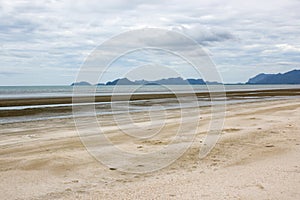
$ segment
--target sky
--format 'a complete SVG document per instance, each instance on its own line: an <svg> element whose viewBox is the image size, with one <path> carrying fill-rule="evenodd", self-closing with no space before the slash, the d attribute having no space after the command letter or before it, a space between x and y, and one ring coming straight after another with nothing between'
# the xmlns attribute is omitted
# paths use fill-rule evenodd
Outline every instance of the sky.
<svg viewBox="0 0 300 200"><path fill-rule="evenodd" d="M0 85L68 85L75 81L80 69L90 54L102 43L123 32L146 28L160 28L179 32L186 35L199 43L211 58L225 83L245 82L250 78L259 73L274 73L285 72L295 69L300 69L300 0L280 0L250 1L230 0L226 1L210 0L155 0L151 1L133 0L103 0L99 1L53 0L0 0ZM151 58L144 62L150 51L142 51L137 53L132 53L125 59L119 59L102 81L112 80L124 76L124 66L130 66L130 61L146 66L144 75L141 69L137 70L137 75L127 75L133 79L151 79L175 76L177 73L170 73L166 70L156 70L171 66L180 63L179 75L186 77L199 78L185 63L172 56L164 56L162 61L155 58L163 54L152 52ZM156 62L150 63L154 58ZM158 63L162 67L157 67ZM169 40L175 42L179 41Z"/></svg>

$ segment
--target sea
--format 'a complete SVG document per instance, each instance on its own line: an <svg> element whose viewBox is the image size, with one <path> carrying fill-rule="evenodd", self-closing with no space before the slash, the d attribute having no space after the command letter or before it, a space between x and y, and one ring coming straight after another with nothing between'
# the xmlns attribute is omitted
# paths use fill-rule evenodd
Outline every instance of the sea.
<svg viewBox="0 0 300 200"><path fill-rule="evenodd" d="M82 106L84 105L61 104L49 104L45 103L44 105L1 106L0 107L0 124L43 120L65 118L69 118L73 117L72 106ZM206 106L211 104L212 102L204 98L199 98L197 102L186 101L180 103L174 99L164 99L138 100L129 102L101 102L93 103L95 106L95 111L97 115L103 115L120 113L125 112L144 112L155 109L170 109L187 108L200 105L201 106ZM72 97L74 94L74 87L70 86L0 86L0 101L4 101L10 99L19 99L65 97ZM188 90L186 85L171 85L167 86L159 85L143 85L127 86L118 86L117 91L115 86L80 86L82 91L96 91L92 94L88 93L81 95L109 96L115 94L157 94L180 93L184 93ZM277 89L300 89L300 85L224 85L225 91L251 91ZM255 97L251 97L227 99L221 99L213 103L229 104L245 102L262 101L284 98L295 98L295 97ZM216 85L210 85L209 87L205 85L189 85L189 92L191 89L196 93L215 91L221 91L224 86ZM117 109L112 110L112 104L118 104ZM82 116L86 115L88 113L85 113L83 108Z"/></svg>

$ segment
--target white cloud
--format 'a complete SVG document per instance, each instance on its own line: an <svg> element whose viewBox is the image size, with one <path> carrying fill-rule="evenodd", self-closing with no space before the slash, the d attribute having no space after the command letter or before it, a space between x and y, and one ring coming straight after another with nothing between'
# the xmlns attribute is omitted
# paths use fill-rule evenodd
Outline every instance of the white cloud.
<svg viewBox="0 0 300 200"><path fill-rule="evenodd" d="M282 51L287 52L300 52L300 45L299 47L297 46L292 45L288 44L278 44L274 46L276 47Z"/></svg>

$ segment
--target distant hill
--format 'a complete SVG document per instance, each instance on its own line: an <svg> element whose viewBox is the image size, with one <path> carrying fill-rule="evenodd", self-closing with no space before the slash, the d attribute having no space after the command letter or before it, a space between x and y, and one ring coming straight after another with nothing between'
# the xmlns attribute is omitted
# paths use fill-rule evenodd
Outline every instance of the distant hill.
<svg viewBox="0 0 300 200"><path fill-rule="evenodd" d="M143 80L132 81L126 78L116 79L117 80L107 82L106 85L146 85L184 85L188 84L195 85L201 85L206 84L204 80L202 79L186 79L186 80L180 77L176 77L178 78L174 78L160 79L155 81L151 81Z"/></svg>
<svg viewBox="0 0 300 200"><path fill-rule="evenodd" d="M181 78L182 77L179 77L175 78L162 79L154 81L151 83L155 83L163 85L184 85L188 84L188 81Z"/></svg>
<svg viewBox="0 0 300 200"><path fill-rule="evenodd" d="M92 85L88 82L84 81L80 82L75 82L70 85L72 86L90 86Z"/></svg>
<svg viewBox="0 0 300 200"><path fill-rule="evenodd" d="M300 84L300 70L295 70L280 74L282 73L276 74L266 74L262 73L252 78L250 78L246 84Z"/></svg>
<svg viewBox="0 0 300 200"><path fill-rule="evenodd" d="M101 83L95 84L99 86L104 85L188 85L186 84L195 85L216 85L221 84L223 83L206 81L202 79L184 79L180 77L176 77L178 78L170 78L155 80L156 81L140 80L132 81L127 78L121 78L111 81L106 82L108 83ZM256 76L249 79L245 84L300 84L300 70L293 70L288 72L281 74L283 73L273 74L266 74L262 73L257 75ZM71 84L71 86L88 86L92 85L88 82L84 81L80 82L76 82Z"/></svg>
<svg viewBox="0 0 300 200"><path fill-rule="evenodd" d="M117 80L107 82L106 85L136 85L136 83L131 81L130 80L126 78L121 78L123 79L115 79Z"/></svg>
<svg viewBox="0 0 300 200"><path fill-rule="evenodd" d="M188 83L192 85L203 85L207 83L202 79L187 79Z"/></svg>

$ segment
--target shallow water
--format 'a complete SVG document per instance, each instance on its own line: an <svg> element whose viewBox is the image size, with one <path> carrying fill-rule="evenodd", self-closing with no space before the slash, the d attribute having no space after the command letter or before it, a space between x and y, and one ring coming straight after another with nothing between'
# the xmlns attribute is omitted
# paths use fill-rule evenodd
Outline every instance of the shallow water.
<svg viewBox="0 0 300 200"><path fill-rule="evenodd" d="M70 86L0 86L0 99L13 98L22 98L45 97L69 97L73 95L73 91L74 87ZM95 96L107 95L111 95L112 93L125 94L131 93L133 90L135 94L161 93L179 92L178 93L187 91L187 85L171 85L167 86L155 85L147 85L145 86L140 85L136 86L118 86L117 91L114 86L80 86L84 90L88 91L95 90ZM235 91L254 90L277 89L287 89L300 88L300 85L224 85L226 91ZM208 91L207 85L188 85L196 92L204 92ZM221 87L217 85L209 85L210 89L215 90L219 90Z"/></svg>
<svg viewBox="0 0 300 200"><path fill-rule="evenodd" d="M275 97L277 96L257 96L244 96L221 98L216 99L212 102L208 97L198 97L197 100L185 97L180 99L170 98L153 99L129 101L103 102L93 102L73 104L56 104L34 105L11 106L5 107L0 107L0 124L40 120L44 120L56 118L68 118L73 116L72 108L79 110L78 115L83 116L117 114L128 112L149 112L153 110L160 110L179 109L205 106L221 104L230 104L247 102L262 101L286 98L299 98L300 96L291 97L287 96ZM0 101L9 98L31 98L48 97L65 97L72 96L73 87L69 86L26 86L22 87L0 87ZM134 94L143 94L168 93L172 92L177 93L182 93L187 91L185 85L174 85L167 88L163 86L119 86L117 94L128 94L128 91L135 90ZM272 89L285 89L300 88L300 85L225 85L226 91L246 91ZM111 95L114 89L114 86L101 86L96 88L92 86L90 87L86 87L87 91L91 89L96 89L96 95ZM192 89L196 92L207 92L207 87L203 85L194 85ZM214 87L219 90L220 86L208 86L210 87Z"/></svg>

